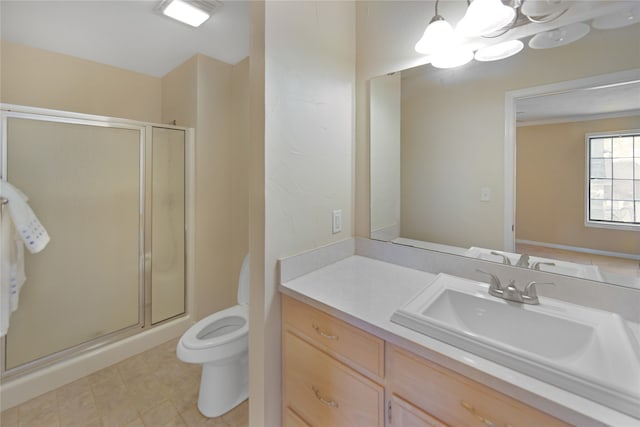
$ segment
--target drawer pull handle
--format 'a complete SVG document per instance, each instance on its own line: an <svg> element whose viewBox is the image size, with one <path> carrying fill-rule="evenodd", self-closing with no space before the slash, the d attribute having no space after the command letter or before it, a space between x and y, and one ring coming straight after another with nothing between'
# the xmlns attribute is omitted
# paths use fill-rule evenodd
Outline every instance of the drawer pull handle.
<svg viewBox="0 0 640 427"><path fill-rule="evenodd" d="M327 406L333 408L337 408L339 407L338 403L332 400L328 400L323 398L320 394L319 390L316 386L312 386L312 390L318 400Z"/></svg>
<svg viewBox="0 0 640 427"><path fill-rule="evenodd" d="M338 335L334 335L328 334L321 329L318 325L314 324L312 324L313 329L321 336L327 339L332 340L339 340L339 336Z"/></svg>
<svg viewBox="0 0 640 427"><path fill-rule="evenodd" d="M481 422L488 427L497 427L497 425L492 421L486 418L479 414L477 410L474 407L468 403L464 401L460 401L460 404L475 417Z"/></svg>

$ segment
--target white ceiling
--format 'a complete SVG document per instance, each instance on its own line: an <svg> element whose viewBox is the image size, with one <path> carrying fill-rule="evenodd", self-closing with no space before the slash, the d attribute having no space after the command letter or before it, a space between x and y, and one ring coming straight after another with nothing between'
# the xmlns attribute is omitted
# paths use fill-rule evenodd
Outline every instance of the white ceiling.
<svg viewBox="0 0 640 427"><path fill-rule="evenodd" d="M225 0L223 6L206 22L199 28L194 28L170 19L154 11L158 1L144 0L45 0L41 1L25 0L0 0L0 32L2 39L47 50L74 56L154 76L161 77L194 55L200 53L233 65L249 55L249 1Z"/></svg>
<svg viewBox="0 0 640 427"><path fill-rule="evenodd" d="M518 99L517 104L517 122L522 123L534 124L544 122L567 121L611 117L616 117L636 115L640 115L640 81L636 80L621 84L607 85L600 87L572 90L548 95Z"/></svg>

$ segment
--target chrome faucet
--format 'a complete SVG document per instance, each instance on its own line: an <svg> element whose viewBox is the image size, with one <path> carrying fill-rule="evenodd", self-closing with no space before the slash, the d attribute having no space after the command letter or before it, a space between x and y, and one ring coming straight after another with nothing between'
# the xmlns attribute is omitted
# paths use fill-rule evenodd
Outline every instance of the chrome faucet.
<svg viewBox="0 0 640 427"><path fill-rule="evenodd" d="M537 261L539 262L534 262L531 267L531 269L540 271L540 265L546 265L553 266L557 265L553 262L547 262Z"/></svg>
<svg viewBox="0 0 640 427"><path fill-rule="evenodd" d="M522 254L516 264L517 267L521 267L528 268L530 267L529 260L529 255L527 254Z"/></svg>
<svg viewBox="0 0 640 427"><path fill-rule="evenodd" d="M489 294L496 297L504 299L509 301L527 304L538 305L539 301L536 289L536 284L546 284L555 285L552 282L540 283L533 281L529 282L522 291L515 286L515 280L510 280L507 286L503 286L497 276L491 273L478 269L476 271L490 276L490 281Z"/></svg>
<svg viewBox="0 0 640 427"><path fill-rule="evenodd" d="M507 256L502 253L494 251L491 251L490 253L497 256L502 257L502 263L505 265L512 265L510 260Z"/></svg>

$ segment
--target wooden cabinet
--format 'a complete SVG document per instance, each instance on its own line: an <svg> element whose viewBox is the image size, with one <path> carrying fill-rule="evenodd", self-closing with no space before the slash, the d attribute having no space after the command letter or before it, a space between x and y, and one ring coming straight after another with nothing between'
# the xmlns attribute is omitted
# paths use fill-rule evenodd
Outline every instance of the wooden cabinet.
<svg viewBox="0 0 640 427"><path fill-rule="evenodd" d="M435 419L450 426L474 426L551 427L568 425L553 417L472 380L402 349L389 345L388 355L389 359L388 386L390 392L411 404L429 413Z"/></svg>
<svg viewBox="0 0 640 427"><path fill-rule="evenodd" d="M363 352L361 347L378 349L377 340L384 349L384 342L343 322L325 315L310 307L285 297L283 304L283 405L285 413L284 422L286 427L305 425L317 427L328 426L337 427L370 426L384 426L384 387L357 371L377 370L382 365L377 358ZM382 361L385 353L380 349ZM350 361L346 365L343 360Z"/></svg>
<svg viewBox="0 0 640 427"><path fill-rule="evenodd" d="M283 296L283 424L287 427L384 427L527 427L552 427L569 425L532 407L403 349L387 343L373 335L287 296Z"/></svg>

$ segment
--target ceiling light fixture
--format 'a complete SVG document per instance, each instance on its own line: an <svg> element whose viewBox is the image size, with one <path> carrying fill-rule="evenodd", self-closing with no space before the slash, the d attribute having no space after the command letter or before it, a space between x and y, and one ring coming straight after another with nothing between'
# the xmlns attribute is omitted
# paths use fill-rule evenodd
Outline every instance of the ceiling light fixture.
<svg viewBox="0 0 640 427"><path fill-rule="evenodd" d="M219 8L223 3L213 0L195 0L191 1L183 0L162 0L159 4L157 9L164 15L184 23L193 27L198 27L208 20L215 10Z"/></svg>

